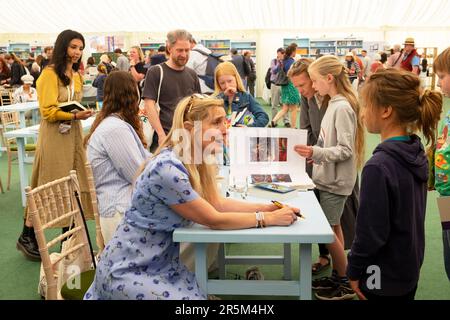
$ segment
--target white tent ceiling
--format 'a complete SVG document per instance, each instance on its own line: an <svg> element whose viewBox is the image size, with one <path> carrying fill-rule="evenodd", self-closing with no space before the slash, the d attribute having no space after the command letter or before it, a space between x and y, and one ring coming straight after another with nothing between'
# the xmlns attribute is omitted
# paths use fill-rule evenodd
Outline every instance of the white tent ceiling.
<svg viewBox="0 0 450 320"><path fill-rule="evenodd" d="M182 28L192 31L198 31L275 29L308 29L327 30L341 28L368 28L372 29L401 28L450 28L450 0L287 0L74 0L23 0L19 1L1 0L0 21L0 33L58 33L62 30L69 28L82 32L163 32L176 28Z"/></svg>

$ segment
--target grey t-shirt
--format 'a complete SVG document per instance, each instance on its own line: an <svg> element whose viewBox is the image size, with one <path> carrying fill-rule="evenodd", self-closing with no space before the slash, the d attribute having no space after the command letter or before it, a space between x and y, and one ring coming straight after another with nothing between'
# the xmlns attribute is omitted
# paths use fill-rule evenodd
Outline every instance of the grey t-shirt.
<svg viewBox="0 0 450 320"><path fill-rule="evenodd" d="M161 124L166 134L167 134L172 126L173 115L178 102L183 98L192 94L201 92L198 76L193 69L186 67L181 71L171 69L165 62L159 65L161 65L163 69L163 78L159 100L160 110L160 118ZM157 101L158 89L160 81L160 69L158 65L152 66L148 69L143 90L143 97Z"/></svg>

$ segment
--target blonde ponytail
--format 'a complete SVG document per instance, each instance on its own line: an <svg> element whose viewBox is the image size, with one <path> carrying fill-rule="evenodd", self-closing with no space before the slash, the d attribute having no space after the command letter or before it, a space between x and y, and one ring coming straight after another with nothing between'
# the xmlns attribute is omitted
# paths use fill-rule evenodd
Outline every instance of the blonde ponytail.
<svg viewBox="0 0 450 320"><path fill-rule="evenodd" d="M355 141L355 149L356 153L355 155L357 167L359 169L363 166L365 146L365 136L363 123L360 114L360 106L347 74L343 65L336 56L323 56L315 61L309 66L308 71L309 73L316 72L323 77L324 77L330 74L334 77L337 91L340 94L344 96L351 106L356 115L357 121L357 125Z"/></svg>

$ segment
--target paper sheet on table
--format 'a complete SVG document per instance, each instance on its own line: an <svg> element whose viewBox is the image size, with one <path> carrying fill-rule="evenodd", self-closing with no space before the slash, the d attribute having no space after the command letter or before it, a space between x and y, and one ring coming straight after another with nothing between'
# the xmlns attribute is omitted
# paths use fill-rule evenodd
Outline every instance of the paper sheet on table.
<svg viewBox="0 0 450 320"><path fill-rule="evenodd" d="M314 188L314 184L305 171L305 159L297 154L294 150L294 145L307 143L307 130L283 128L247 128L230 128L228 132L229 136L230 176L231 180L234 176L249 176L252 183L265 182L274 182L300 189L310 189Z"/></svg>

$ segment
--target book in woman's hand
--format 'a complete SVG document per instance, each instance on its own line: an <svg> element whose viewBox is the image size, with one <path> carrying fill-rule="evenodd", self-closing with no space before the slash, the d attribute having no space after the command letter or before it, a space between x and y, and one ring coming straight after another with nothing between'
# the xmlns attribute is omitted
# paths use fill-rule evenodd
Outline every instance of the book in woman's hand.
<svg viewBox="0 0 450 320"><path fill-rule="evenodd" d="M62 111L67 112L75 112L88 110L85 107L78 102L76 101L69 101L64 103L58 104L58 106Z"/></svg>

